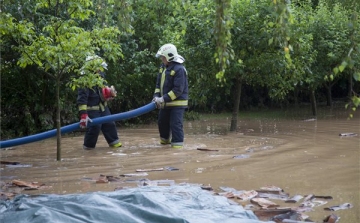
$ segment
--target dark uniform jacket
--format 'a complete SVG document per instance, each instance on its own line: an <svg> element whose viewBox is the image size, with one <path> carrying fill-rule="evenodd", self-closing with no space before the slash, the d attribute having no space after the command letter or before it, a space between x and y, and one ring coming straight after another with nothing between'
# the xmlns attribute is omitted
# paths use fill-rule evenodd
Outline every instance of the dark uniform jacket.
<svg viewBox="0 0 360 223"><path fill-rule="evenodd" d="M156 89L155 87L154 97L164 97L164 108L168 108L177 107L187 108L188 104L188 85L187 72L183 64L172 62L166 66L162 65L160 68L156 83Z"/></svg>
<svg viewBox="0 0 360 223"><path fill-rule="evenodd" d="M99 87L93 87L92 89L88 88L82 88L78 90L77 103L79 109L79 113L82 114L87 113L87 110L99 110L104 111L104 107L108 104L100 98L102 98L101 93L102 95L101 88ZM100 71L100 75L104 80L105 83L105 73L101 72Z"/></svg>
<svg viewBox="0 0 360 223"><path fill-rule="evenodd" d="M87 113L87 110L95 107L100 105L101 101L101 98L99 94L99 88L97 87L95 87L91 89L89 88L80 89L78 90L77 103L78 107L79 105L79 110L80 114Z"/></svg>

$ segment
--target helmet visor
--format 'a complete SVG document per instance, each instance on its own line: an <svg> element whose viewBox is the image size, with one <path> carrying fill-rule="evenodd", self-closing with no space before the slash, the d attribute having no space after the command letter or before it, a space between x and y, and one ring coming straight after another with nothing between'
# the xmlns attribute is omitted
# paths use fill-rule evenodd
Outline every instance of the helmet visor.
<svg viewBox="0 0 360 223"><path fill-rule="evenodd" d="M160 48L156 54L155 57L158 58L164 55L162 53L162 48Z"/></svg>

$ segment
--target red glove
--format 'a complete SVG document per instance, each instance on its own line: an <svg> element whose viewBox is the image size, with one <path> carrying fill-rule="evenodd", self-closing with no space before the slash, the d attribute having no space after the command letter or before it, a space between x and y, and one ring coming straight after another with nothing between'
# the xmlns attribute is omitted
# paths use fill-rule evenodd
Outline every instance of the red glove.
<svg viewBox="0 0 360 223"><path fill-rule="evenodd" d="M117 93L114 87L113 86L109 87L108 88L107 86L103 88L102 91L103 96L106 101L114 98L114 96L115 98Z"/></svg>
<svg viewBox="0 0 360 223"><path fill-rule="evenodd" d="M88 116L88 114L81 114L80 119L80 128L86 128L88 124L88 122L92 122L92 121Z"/></svg>

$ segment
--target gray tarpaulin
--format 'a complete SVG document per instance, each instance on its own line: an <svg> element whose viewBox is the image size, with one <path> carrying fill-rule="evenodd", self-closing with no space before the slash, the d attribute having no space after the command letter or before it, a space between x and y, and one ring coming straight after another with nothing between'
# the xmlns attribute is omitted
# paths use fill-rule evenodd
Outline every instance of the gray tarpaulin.
<svg viewBox="0 0 360 223"><path fill-rule="evenodd" d="M114 222L125 223L233 223L265 223L262 221L258 220L252 211L245 210L242 206L231 201L224 197L214 195L208 191L202 190L199 186L183 185L176 185L172 186L148 186L125 189L112 192L94 192L82 194L56 195L41 195L37 196L19 195L12 200L5 201L1 201L0 206L0 222L9 223L77 223L84 222L95 223L99 222L104 223L110 223Z"/></svg>

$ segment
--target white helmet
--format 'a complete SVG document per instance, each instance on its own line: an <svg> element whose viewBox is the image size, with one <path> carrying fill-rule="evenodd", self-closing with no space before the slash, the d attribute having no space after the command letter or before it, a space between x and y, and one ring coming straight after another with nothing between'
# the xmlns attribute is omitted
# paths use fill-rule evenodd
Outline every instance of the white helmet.
<svg viewBox="0 0 360 223"><path fill-rule="evenodd" d="M162 46L161 46L159 50L158 51L155 56L157 57L164 56L168 62L174 62L183 63L185 60L182 56L177 53L177 48L172 44L166 44Z"/></svg>
<svg viewBox="0 0 360 223"><path fill-rule="evenodd" d="M106 71L108 66L107 64L100 56L96 55L94 56L87 56L86 58L86 62L93 60L97 60L98 59L102 61L101 64L102 68L103 67Z"/></svg>

